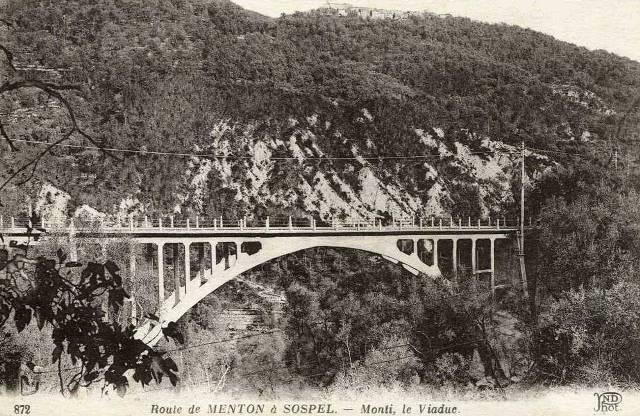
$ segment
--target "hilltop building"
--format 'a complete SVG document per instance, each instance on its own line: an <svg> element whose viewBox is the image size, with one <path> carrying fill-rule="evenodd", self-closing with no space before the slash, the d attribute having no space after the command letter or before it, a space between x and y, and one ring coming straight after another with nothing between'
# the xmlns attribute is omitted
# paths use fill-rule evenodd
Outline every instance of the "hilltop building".
<svg viewBox="0 0 640 416"><path fill-rule="evenodd" d="M355 6L347 3L337 3L327 2L327 5L319 10L328 14L343 16L357 16L366 19L405 19L412 15L417 15L421 14L420 12L410 11L381 9Z"/></svg>

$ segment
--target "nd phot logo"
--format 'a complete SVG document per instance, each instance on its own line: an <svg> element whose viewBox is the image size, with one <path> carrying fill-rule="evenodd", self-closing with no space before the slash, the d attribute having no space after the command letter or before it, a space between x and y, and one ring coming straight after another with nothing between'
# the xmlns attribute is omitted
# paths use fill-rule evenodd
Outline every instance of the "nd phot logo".
<svg viewBox="0 0 640 416"><path fill-rule="evenodd" d="M618 393L614 392L605 392L600 394L598 393L593 393L597 401L595 411L598 412L605 412L616 411L620 410L620 404L622 400L622 395Z"/></svg>

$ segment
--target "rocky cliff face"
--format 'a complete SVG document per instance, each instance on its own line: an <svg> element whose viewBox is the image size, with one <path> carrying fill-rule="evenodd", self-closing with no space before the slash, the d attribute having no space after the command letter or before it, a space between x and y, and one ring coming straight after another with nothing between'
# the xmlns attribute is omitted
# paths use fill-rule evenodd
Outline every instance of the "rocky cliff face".
<svg viewBox="0 0 640 416"><path fill-rule="evenodd" d="M468 203L479 205L483 218L514 201L511 181L519 174L520 150L513 146L486 138L469 138L474 141L475 148L463 143L447 141L440 128L415 129L414 134L422 145L422 153L402 159L402 163L419 164L422 177L413 178L424 186L426 193L407 187L406 182L389 167L364 158L371 149L361 149L347 137L339 136L343 145L351 147L351 155L343 159L331 159L331 149L325 149L326 139L317 128L322 122L316 114L305 120L315 128L314 132L294 119L288 120L293 130L288 137L276 137L257 133L255 125L222 120L211 132L208 145L201 151L229 156L217 158L197 157L190 160L184 177L187 187L181 197L182 205L175 208L180 211L184 206L201 213L205 208L205 198L213 184L224 189L232 190L233 198L248 205L272 206L287 210L298 210L327 219L332 216L366 220L374 217L448 216L453 202L450 184L465 184L477 189L476 200ZM541 175L555 163L548 157L528 151L525 156L529 164L527 183ZM243 149L246 158L239 160L233 157L233 147ZM363 117L356 123L368 123L367 110L363 108ZM437 168L446 165L446 172L441 174Z"/></svg>

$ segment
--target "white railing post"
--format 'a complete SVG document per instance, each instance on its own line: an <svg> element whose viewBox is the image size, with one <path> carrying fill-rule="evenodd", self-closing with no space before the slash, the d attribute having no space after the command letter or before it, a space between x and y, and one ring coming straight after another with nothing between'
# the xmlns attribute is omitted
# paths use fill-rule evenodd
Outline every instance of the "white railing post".
<svg viewBox="0 0 640 416"><path fill-rule="evenodd" d="M382 231L383 227L382 222L382 218L380 218L378 222L378 226L380 231Z"/></svg>
<svg viewBox="0 0 640 416"><path fill-rule="evenodd" d="M15 218L13 217L11 217L11 228L14 229L15 229Z"/></svg>
<svg viewBox="0 0 640 416"><path fill-rule="evenodd" d="M190 220L188 217L186 220L186 228L190 228Z"/></svg>
<svg viewBox="0 0 640 416"><path fill-rule="evenodd" d="M469 215L468 220L468 227L471 227L471 218Z"/></svg>
<svg viewBox="0 0 640 416"><path fill-rule="evenodd" d="M221 229L225 227L224 226L223 218L221 215L220 218L219 225Z"/></svg>
<svg viewBox="0 0 640 416"><path fill-rule="evenodd" d="M162 217L159 217L158 220L159 228L162 228L163 227L162 222Z"/></svg>
<svg viewBox="0 0 640 416"><path fill-rule="evenodd" d="M500 219L499 217L496 221L496 228L499 229L500 229Z"/></svg>
<svg viewBox="0 0 640 416"><path fill-rule="evenodd" d="M312 218L312 225L313 231L316 231L316 222L315 218Z"/></svg>
<svg viewBox="0 0 640 416"><path fill-rule="evenodd" d="M289 230L292 230L293 228L292 222L292 218L290 215L288 218L288 226Z"/></svg>
<svg viewBox="0 0 640 416"><path fill-rule="evenodd" d="M423 227L423 220L424 219L420 218L419 223L419 228L422 229Z"/></svg>
<svg viewBox="0 0 640 416"><path fill-rule="evenodd" d="M431 220L431 226L433 229L434 225L434 218L432 215Z"/></svg>
<svg viewBox="0 0 640 416"><path fill-rule="evenodd" d="M488 217L488 226L491 227L491 217Z"/></svg>
<svg viewBox="0 0 640 416"><path fill-rule="evenodd" d="M266 230L268 231L270 227L270 217L268 216L266 217L265 226Z"/></svg>
<svg viewBox="0 0 640 416"><path fill-rule="evenodd" d="M147 228L149 227L148 220L148 218L145 214L144 219L144 227Z"/></svg>
<svg viewBox="0 0 640 416"><path fill-rule="evenodd" d="M439 229L442 230L442 218L440 218L439 221Z"/></svg>
<svg viewBox="0 0 640 416"><path fill-rule="evenodd" d="M213 221L213 226L214 230L217 230L217 218L214 218Z"/></svg>
<svg viewBox="0 0 640 416"><path fill-rule="evenodd" d="M478 218L477 222L477 226L479 230L481 227L481 222L480 218Z"/></svg>
<svg viewBox="0 0 640 416"><path fill-rule="evenodd" d="M174 216L172 216L174 215L170 216L170 227L173 228L174 228Z"/></svg>
<svg viewBox="0 0 640 416"><path fill-rule="evenodd" d="M199 228L199 217L197 214L196 219L196 228Z"/></svg>
<svg viewBox="0 0 640 416"><path fill-rule="evenodd" d="M133 222L133 218L131 215L129 218L129 226L130 230L133 230L134 226Z"/></svg>

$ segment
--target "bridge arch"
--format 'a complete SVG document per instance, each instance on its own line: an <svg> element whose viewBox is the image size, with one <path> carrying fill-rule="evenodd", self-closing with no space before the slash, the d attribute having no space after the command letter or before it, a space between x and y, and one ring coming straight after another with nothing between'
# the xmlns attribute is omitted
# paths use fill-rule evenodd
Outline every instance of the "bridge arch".
<svg viewBox="0 0 640 416"><path fill-rule="evenodd" d="M213 251L218 243L235 242L237 259L233 265L225 269L224 267L213 268L205 283L201 283L201 279L186 280L186 285L179 288L178 300L175 291L163 300L156 314L160 319L160 326L149 321L143 323L138 330L137 336L149 345L154 346L162 337L161 327L169 322L174 322L181 318L184 314L207 296L226 283L246 272L258 266L274 259L312 248L323 247L350 249L367 252L378 255L391 262L399 265L416 275L422 273L436 279L441 274L436 261L430 266L419 258L417 248L419 239L425 236L415 236L411 238L385 235L379 236L342 236L338 238L333 237L313 236L288 237L284 239L257 237L239 238L213 238L174 239L163 241L142 241L140 242L158 244L160 249L163 244L181 243L187 246L194 243L209 243ZM240 251L241 244L259 242L262 249L250 255ZM413 240L414 250L403 250L398 241ZM160 292L164 294L164 283L160 281ZM184 270L189 270L188 259ZM216 264L212 259L212 265Z"/></svg>

